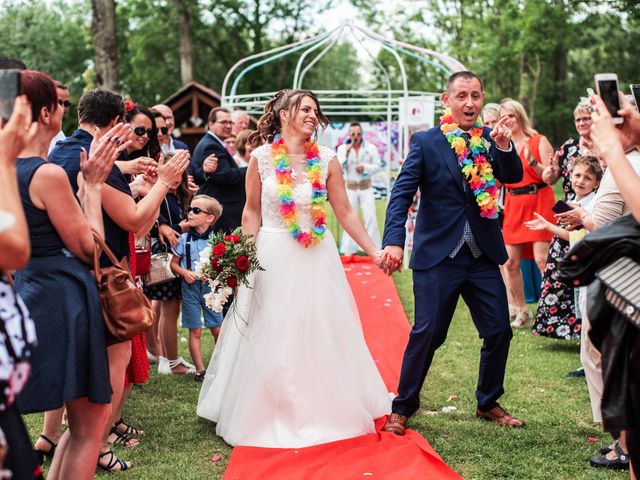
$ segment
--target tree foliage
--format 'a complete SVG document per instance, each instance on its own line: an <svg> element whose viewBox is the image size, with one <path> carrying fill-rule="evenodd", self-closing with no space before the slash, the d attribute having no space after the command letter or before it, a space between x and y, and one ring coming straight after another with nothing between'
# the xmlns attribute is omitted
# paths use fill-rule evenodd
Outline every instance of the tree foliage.
<svg viewBox="0 0 640 480"><path fill-rule="evenodd" d="M573 132L571 111L599 71L618 72L623 88L629 83L638 83L637 60L640 56L640 6L635 0L455 0L393 1L351 0L371 29L420 46L449 53L483 78L488 102L510 97L521 100L533 117L536 127L557 145ZM130 0L117 2L116 19L121 90L143 104L155 104L181 87L179 9L188 14L192 43L193 79L219 91L227 71L241 58L322 32L318 15L337 0ZM87 0L0 0L0 40L3 54L22 58L29 66L45 71L71 86L72 99L77 99L83 88L91 87L96 76L91 31L91 2ZM358 71L359 60L354 46L339 42L308 72L302 87L317 89L351 89L363 86ZM297 52L249 72L240 82L238 93L271 91L292 85L294 68L302 52ZM441 65L403 54L411 90L441 91L448 75ZM386 66L385 72L372 64L369 68L374 86L400 88L400 70L392 56L383 49L378 54L379 63Z"/></svg>

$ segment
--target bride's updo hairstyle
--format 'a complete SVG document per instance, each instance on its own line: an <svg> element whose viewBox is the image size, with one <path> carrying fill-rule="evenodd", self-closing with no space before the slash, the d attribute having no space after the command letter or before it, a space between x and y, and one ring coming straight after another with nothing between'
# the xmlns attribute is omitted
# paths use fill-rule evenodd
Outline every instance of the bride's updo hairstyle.
<svg viewBox="0 0 640 480"><path fill-rule="evenodd" d="M273 99L268 102L265 106L263 114L259 120L257 126L259 134L263 142L270 143L277 134L281 133L282 127L280 117L280 111L287 111L294 117L300 108L303 98L308 97L312 99L316 105L318 122L320 127L323 129L330 123L328 119L321 110L319 102L315 94L311 90L293 89L283 89L278 92Z"/></svg>

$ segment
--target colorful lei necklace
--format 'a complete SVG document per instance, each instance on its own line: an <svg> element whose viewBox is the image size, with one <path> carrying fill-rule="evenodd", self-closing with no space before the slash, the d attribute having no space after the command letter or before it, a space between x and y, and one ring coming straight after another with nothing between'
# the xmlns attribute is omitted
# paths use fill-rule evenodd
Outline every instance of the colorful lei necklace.
<svg viewBox="0 0 640 480"><path fill-rule="evenodd" d="M305 143L305 153L307 177L312 185L311 202L311 216L315 225L307 232L300 227L293 194L293 180L291 162L287 155L286 147L283 138L278 135L272 144L272 150L279 201L279 210L286 224L289 231L296 240L306 248L315 245L325 237L326 227L326 209L327 193L326 186L322 181L323 172L320 163L320 156L317 143L309 139Z"/></svg>
<svg viewBox="0 0 640 480"><path fill-rule="evenodd" d="M461 171L474 195L480 210L480 216L492 219L498 218L498 190L492 168L487 158L490 145L488 141L482 137L483 127L478 118L470 132L469 146L471 151L471 158L469 158L469 151L461 130L452 118L451 109L447 107L444 111L440 123L440 129L455 152Z"/></svg>

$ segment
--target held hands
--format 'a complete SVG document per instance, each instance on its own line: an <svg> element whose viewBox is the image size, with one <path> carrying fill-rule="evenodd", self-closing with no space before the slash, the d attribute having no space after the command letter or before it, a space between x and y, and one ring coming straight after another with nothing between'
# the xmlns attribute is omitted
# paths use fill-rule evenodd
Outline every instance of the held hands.
<svg viewBox="0 0 640 480"><path fill-rule="evenodd" d="M383 270L385 274L390 275L396 271L400 272L402 269L403 251L402 247L396 246L387 246L382 250L378 250L374 256L374 261L378 267Z"/></svg>
<svg viewBox="0 0 640 480"><path fill-rule="evenodd" d="M0 163L15 165L15 161L20 153L34 138L37 132L38 126L37 122L32 122L31 104L27 99L26 95L21 95L15 98L13 113L6 124L0 118Z"/></svg>
<svg viewBox="0 0 640 480"><path fill-rule="evenodd" d="M490 136L500 149L504 150L508 150L510 145L512 132L509 128L504 125L508 117L504 117L499 120L491 131Z"/></svg>
<svg viewBox="0 0 640 480"><path fill-rule="evenodd" d="M210 154L203 162L203 171L206 173L214 173L217 169L218 165L218 161L216 155L214 154Z"/></svg>
<svg viewBox="0 0 640 480"><path fill-rule="evenodd" d="M174 185L180 183L183 173L187 168L189 164L189 152L186 150L178 150L169 160L165 161L161 160L158 169L158 181L169 189Z"/></svg>

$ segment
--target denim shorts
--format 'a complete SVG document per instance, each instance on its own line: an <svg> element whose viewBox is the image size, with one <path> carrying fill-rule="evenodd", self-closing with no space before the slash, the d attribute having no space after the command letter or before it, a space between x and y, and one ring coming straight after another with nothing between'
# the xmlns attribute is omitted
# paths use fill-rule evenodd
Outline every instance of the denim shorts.
<svg viewBox="0 0 640 480"><path fill-rule="evenodd" d="M204 327L208 328L221 327L223 318L222 312L215 312L206 306L203 296L211 291L208 283L196 280L193 284L189 284L183 280L182 283L182 327L189 329L198 329L203 327L202 322L202 318L204 318Z"/></svg>

